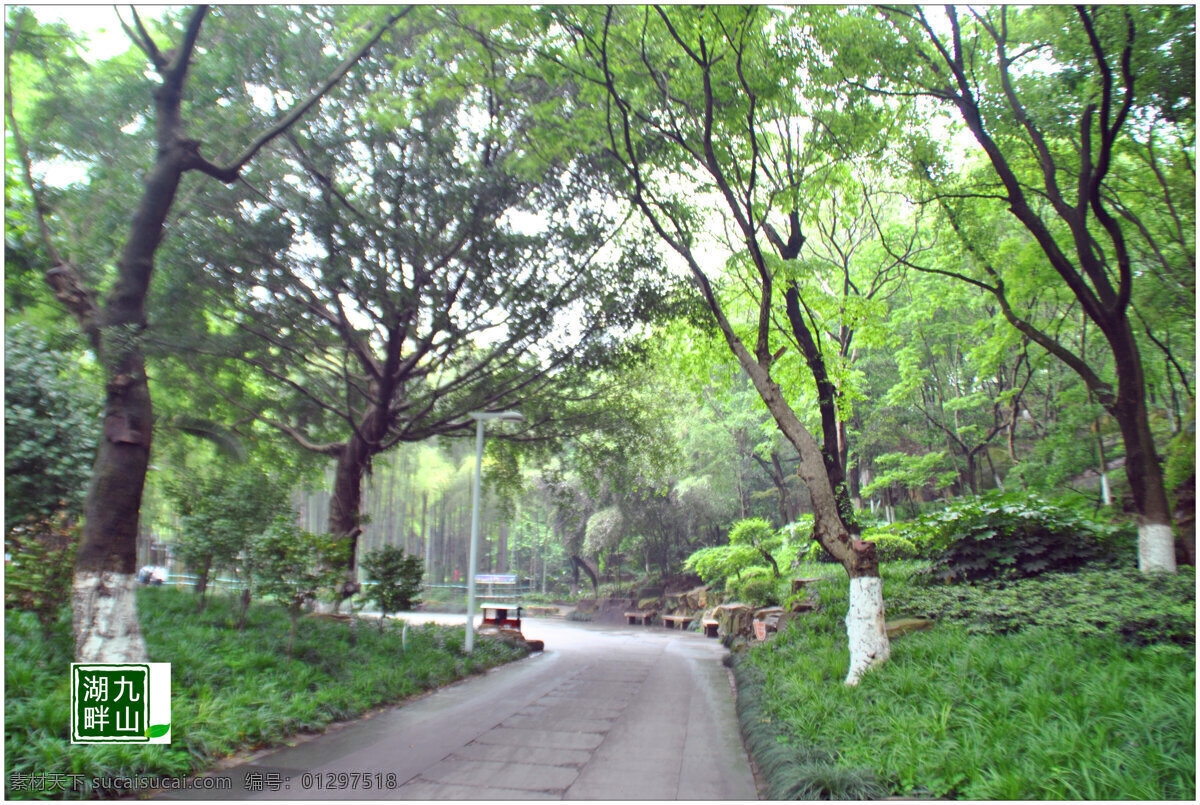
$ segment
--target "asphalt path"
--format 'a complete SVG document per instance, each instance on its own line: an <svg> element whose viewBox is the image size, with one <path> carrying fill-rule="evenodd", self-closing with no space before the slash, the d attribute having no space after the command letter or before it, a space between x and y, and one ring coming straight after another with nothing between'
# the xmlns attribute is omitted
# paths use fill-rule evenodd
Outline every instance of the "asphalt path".
<svg viewBox="0 0 1200 805"><path fill-rule="evenodd" d="M737 723L729 674L721 661L726 650L714 639L655 626L603 626L550 619L524 619L524 636L545 641L546 651L468 679L315 738L207 776L228 777L231 788L163 794L167 798L259 799L574 800L755 800L758 794ZM464 623L464 616L409 615L414 622Z"/></svg>

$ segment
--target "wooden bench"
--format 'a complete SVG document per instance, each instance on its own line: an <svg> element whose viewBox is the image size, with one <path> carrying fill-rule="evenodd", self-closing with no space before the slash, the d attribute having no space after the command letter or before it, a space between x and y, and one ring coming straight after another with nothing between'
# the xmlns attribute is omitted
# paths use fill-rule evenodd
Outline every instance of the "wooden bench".
<svg viewBox="0 0 1200 805"><path fill-rule="evenodd" d="M714 619L703 619L702 624L704 631L706 637L713 638L718 638L718 631L719 621Z"/></svg>
<svg viewBox="0 0 1200 805"><path fill-rule="evenodd" d="M624 615L627 618L630 625L634 625L640 623L648 627L657 614L657 611L636 611L634 612L625 612Z"/></svg>
<svg viewBox="0 0 1200 805"><path fill-rule="evenodd" d="M665 628L672 629L678 628L682 630L686 630L691 621L694 619L694 616L686 615L663 615L662 618Z"/></svg>

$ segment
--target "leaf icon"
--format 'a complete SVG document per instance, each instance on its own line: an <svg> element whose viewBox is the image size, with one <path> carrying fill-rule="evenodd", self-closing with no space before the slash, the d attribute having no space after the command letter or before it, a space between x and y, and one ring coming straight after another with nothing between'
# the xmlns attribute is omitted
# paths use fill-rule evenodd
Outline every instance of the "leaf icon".
<svg viewBox="0 0 1200 805"><path fill-rule="evenodd" d="M169 732L171 724L160 724L150 726L146 733L148 737L153 738L164 736Z"/></svg>

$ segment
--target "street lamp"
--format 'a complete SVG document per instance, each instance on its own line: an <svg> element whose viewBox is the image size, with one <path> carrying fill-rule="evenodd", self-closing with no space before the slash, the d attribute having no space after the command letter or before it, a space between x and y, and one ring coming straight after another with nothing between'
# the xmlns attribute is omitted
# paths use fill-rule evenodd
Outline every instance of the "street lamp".
<svg viewBox="0 0 1200 805"><path fill-rule="evenodd" d="M474 617L476 602L476 584L475 580L478 562L478 541L481 489L481 470L484 440L485 422L490 420L507 421L524 421L524 417L519 412L506 411L504 412L472 412L468 416L476 421L476 463L474 483L472 519L469 554L467 620L467 625L464 650L468 653L473 652L475 634Z"/></svg>

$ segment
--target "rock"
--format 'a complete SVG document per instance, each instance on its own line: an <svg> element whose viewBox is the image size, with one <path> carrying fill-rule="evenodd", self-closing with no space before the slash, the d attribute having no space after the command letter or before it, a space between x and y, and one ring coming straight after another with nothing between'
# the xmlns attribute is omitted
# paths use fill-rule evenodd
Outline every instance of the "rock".
<svg viewBox="0 0 1200 805"><path fill-rule="evenodd" d="M660 601L658 597L648 597L638 600L637 609L641 611L657 611L660 607Z"/></svg>
<svg viewBox="0 0 1200 805"><path fill-rule="evenodd" d="M913 632L927 630L933 627L934 621L915 618L905 618L885 623L885 629L889 639Z"/></svg>
<svg viewBox="0 0 1200 805"><path fill-rule="evenodd" d="M598 603L596 599L580 598L575 605L575 610L582 613L589 613L595 611Z"/></svg>
<svg viewBox="0 0 1200 805"><path fill-rule="evenodd" d="M679 602L676 606L690 613L698 612L707 608L709 604L708 594L707 596L708 589L705 585L688 591L668 595L668 598L677 596Z"/></svg>
<svg viewBox="0 0 1200 805"><path fill-rule="evenodd" d="M747 636L752 634L752 609L745 604L734 602L727 604L722 604L714 609L715 617L718 621L718 636L725 637Z"/></svg>

